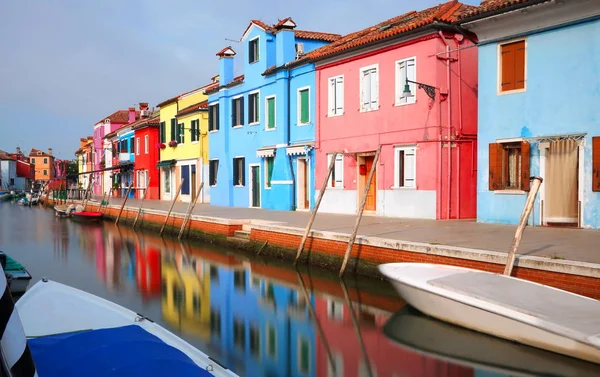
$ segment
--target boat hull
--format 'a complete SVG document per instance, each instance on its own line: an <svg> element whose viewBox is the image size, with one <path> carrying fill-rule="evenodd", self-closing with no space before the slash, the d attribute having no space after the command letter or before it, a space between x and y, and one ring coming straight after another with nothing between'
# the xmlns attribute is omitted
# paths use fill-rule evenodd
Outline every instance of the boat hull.
<svg viewBox="0 0 600 377"><path fill-rule="evenodd" d="M74 220L85 222L98 222L102 220L104 215L100 212L73 212L70 217Z"/></svg>
<svg viewBox="0 0 600 377"><path fill-rule="evenodd" d="M405 301L420 311L435 318L470 329L520 343L600 364L600 349L565 336L502 314L460 301L460 297L449 297L414 285L401 280L397 277L387 275L382 271L390 280L393 286Z"/></svg>

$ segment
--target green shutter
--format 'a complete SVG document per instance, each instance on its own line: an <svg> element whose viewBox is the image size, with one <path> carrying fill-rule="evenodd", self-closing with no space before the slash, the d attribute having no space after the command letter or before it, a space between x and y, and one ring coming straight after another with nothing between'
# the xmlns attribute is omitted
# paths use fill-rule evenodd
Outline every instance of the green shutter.
<svg viewBox="0 0 600 377"><path fill-rule="evenodd" d="M177 140L175 139L176 131L176 120L177 119L173 118L171 120L171 125L170 130L171 134L170 135L170 140L168 141Z"/></svg>
<svg viewBox="0 0 600 377"><path fill-rule="evenodd" d="M275 127L275 98L273 97L274 98L269 98L267 101L267 109L268 107L267 113L268 111L267 128L271 129Z"/></svg>
<svg viewBox="0 0 600 377"><path fill-rule="evenodd" d="M310 367L310 363L309 358L310 358L309 351L309 342L304 339L301 340L300 361L301 365L301 370L305 372L308 372Z"/></svg>
<svg viewBox="0 0 600 377"><path fill-rule="evenodd" d="M300 123L304 124L309 123L309 91L310 90L307 89L300 91Z"/></svg>
<svg viewBox="0 0 600 377"><path fill-rule="evenodd" d="M165 137L165 122L163 121L164 122L160 122L160 141L161 143L165 143L166 138Z"/></svg>
<svg viewBox="0 0 600 377"><path fill-rule="evenodd" d="M275 328L271 325L269 325L268 328L268 335L269 343L268 341L269 347L269 355L274 356L275 356L276 352L276 332Z"/></svg>
<svg viewBox="0 0 600 377"><path fill-rule="evenodd" d="M270 158L266 158L267 166L267 181L266 183L267 187L271 187L271 181L273 172L274 160L272 157L268 157Z"/></svg>

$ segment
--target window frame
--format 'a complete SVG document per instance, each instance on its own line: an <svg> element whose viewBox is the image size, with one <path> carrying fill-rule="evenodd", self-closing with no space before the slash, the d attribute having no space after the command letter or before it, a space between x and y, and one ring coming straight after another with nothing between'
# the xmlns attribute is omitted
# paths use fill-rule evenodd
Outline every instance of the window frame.
<svg viewBox="0 0 600 377"><path fill-rule="evenodd" d="M311 123L311 102L310 98L311 94L311 87L309 86L303 86L305 87L300 87L298 88L296 93L297 97L297 125L299 126L303 126L310 125ZM308 102L307 106L308 106L307 112L308 114L308 118L307 122L302 122L301 115L302 111L301 100L301 92L302 92L307 90L308 94Z"/></svg>
<svg viewBox="0 0 600 377"><path fill-rule="evenodd" d="M530 184L529 177L531 170L531 147L530 143L522 138L517 138L513 139L501 139L489 144L488 169L488 190L498 194L524 194L530 190ZM517 171L518 181L518 186L507 186L507 178L510 174L509 156L506 150L516 148L516 144L520 144L519 148L520 152L520 163ZM498 168L502 170L498 178ZM513 145L512 147L507 148L506 145ZM501 155L498 154L501 149Z"/></svg>
<svg viewBox="0 0 600 377"><path fill-rule="evenodd" d="M400 75L400 65L409 61L414 60L414 78L410 78L407 70L407 78L412 81L417 81L417 74L418 64L416 55L411 57L404 58L395 61L394 65L395 85L395 97L394 106L403 106L417 103L417 94L418 96L417 84L409 83L409 88L410 86L412 96L407 98L405 102L400 102L403 97L401 97L403 93L406 81L402 82Z"/></svg>
<svg viewBox="0 0 600 377"><path fill-rule="evenodd" d="M144 154L148 154L149 152L149 135L145 135L144 138Z"/></svg>
<svg viewBox="0 0 600 377"><path fill-rule="evenodd" d="M138 137L136 137L136 144L135 148L136 153L135 153L138 157L140 154L140 138Z"/></svg>
<svg viewBox="0 0 600 377"><path fill-rule="evenodd" d="M379 110L380 105L379 96L379 64L372 64L372 65L359 68L359 106L360 112L367 112ZM370 90L369 106L367 108L364 104L363 95L363 79L365 72L374 70L377 76L377 89L376 96L377 100L373 106L373 95ZM372 84L370 88L372 90Z"/></svg>
<svg viewBox="0 0 600 377"><path fill-rule="evenodd" d="M260 36L256 36L248 41L248 64L253 64L259 62L260 58ZM254 52L254 56L252 56L250 53L253 47L253 43L256 47L256 51ZM254 60L249 60L253 57L254 57Z"/></svg>
<svg viewBox="0 0 600 377"><path fill-rule="evenodd" d="M215 102L208 105L209 112L209 116L208 131L212 133L213 132L218 132L220 128L220 121L219 116L220 118L219 109L219 102ZM216 114L213 113L214 110ZM217 109L215 110L212 109Z"/></svg>
<svg viewBox="0 0 600 377"><path fill-rule="evenodd" d="M336 160L340 155L341 157L341 185L339 186L335 186L334 183L334 173L336 170L335 164L334 163L334 168L331 175L329 177L327 187L329 189L344 189L344 162L345 158L344 154L340 153L339 153L337 154L336 155ZM328 153L327 156L327 169L328 169L333 153Z"/></svg>
<svg viewBox="0 0 600 377"><path fill-rule="evenodd" d="M200 140L200 123L199 118L195 118L197 119L192 119L190 122L190 143L193 144L197 144Z"/></svg>
<svg viewBox="0 0 600 377"><path fill-rule="evenodd" d="M417 189L417 145L399 145L394 147L394 189L413 190ZM400 185L400 176L398 167L400 154L402 152L410 151L414 151L414 159L413 164L414 178L412 186L408 186L404 184Z"/></svg>
<svg viewBox="0 0 600 377"><path fill-rule="evenodd" d="M260 123L260 90L254 90L256 91L249 92L248 95L248 125L251 126L259 125ZM256 114L254 114L256 118L252 121L250 117L251 101L251 96L256 96L255 107Z"/></svg>
<svg viewBox="0 0 600 377"><path fill-rule="evenodd" d="M232 118L231 123L231 127L234 128L240 128L244 126L244 120L245 116L244 111L244 95L238 95L236 96L231 98L231 116ZM236 111L235 101L240 101L240 112L241 120L236 117L235 120L239 122L241 121L241 123L235 124L233 115Z"/></svg>
<svg viewBox="0 0 600 377"><path fill-rule="evenodd" d="M236 156L232 158L234 159L233 160L232 179L234 188L235 187L245 187L246 179L245 181L246 176L245 169L246 164L245 163L245 156ZM240 177L239 165L236 165L237 161L237 160L241 160L242 164L241 168L242 176L241 184L238 182L240 182L239 175ZM237 183L235 182L236 168L238 168L237 177L238 178Z"/></svg>
<svg viewBox="0 0 600 377"><path fill-rule="evenodd" d="M497 43L497 95L506 95L527 92L527 82L528 72L527 68L528 54L528 37L519 37ZM524 56L524 88L502 91L502 47L509 44L521 42L524 42L525 51Z"/></svg>
<svg viewBox="0 0 600 377"><path fill-rule="evenodd" d="M159 125L159 142L161 143L165 143L166 141L166 123L165 121L161 121Z"/></svg>
<svg viewBox="0 0 600 377"><path fill-rule="evenodd" d="M327 88L328 94L328 117L340 116L344 114L345 108L345 98L344 94L345 88L345 79L343 74L341 75L333 76L328 78L328 90ZM335 94L337 93L337 79L341 79L341 90L342 94L341 107L338 113L337 103ZM336 84L334 86L335 88L332 92L331 87L331 83L333 80ZM332 101L333 100L334 110L332 113Z"/></svg>
<svg viewBox="0 0 600 377"><path fill-rule="evenodd" d="M277 126L277 102L276 95L274 94L265 97L265 125L264 129L268 132L276 130ZM273 98L273 115L274 113L273 120L273 127L269 129L269 100Z"/></svg>
<svg viewBox="0 0 600 377"><path fill-rule="evenodd" d="M209 185L210 187L214 187L217 185L218 181L218 177L219 159L209 159ZM213 164L215 164L216 162L216 168L214 172L213 174ZM215 178L213 179L210 178Z"/></svg>

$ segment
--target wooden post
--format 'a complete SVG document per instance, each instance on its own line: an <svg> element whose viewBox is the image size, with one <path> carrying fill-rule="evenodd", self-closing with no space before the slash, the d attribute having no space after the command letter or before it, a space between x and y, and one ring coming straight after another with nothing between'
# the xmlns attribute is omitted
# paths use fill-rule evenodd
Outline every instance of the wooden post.
<svg viewBox="0 0 600 377"><path fill-rule="evenodd" d="M115 224L118 225L119 220L121 216L122 212L124 208L129 195L132 187L133 186L133 182L130 182L129 186L126 192L125 198L124 199L117 217L115 221Z"/></svg>
<svg viewBox="0 0 600 377"><path fill-rule="evenodd" d="M510 276L513 268L517 250L520 242L530 214L533 208L536 196L543 179L540 177L532 177L533 183L528 194L525 205L512 243L508 253L506 267L505 265L504 275Z"/></svg>
<svg viewBox="0 0 600 377"><path fill-rule="evenodd" d="M105 198L105 196L108 194L104 193L103 192L102 198L99 204L98 211L99 213L103 205Z"/></svg>
<svg viewBox="0 0 600 377"><path fill-rule="evenodd" d="M140 202L140 206L139 206L133 225L134 230L136 225L136 224L138 220L140 213L142 209L143 203L147 194L148 188L149 188L149 184L151 181L151 175L148 179L147 185L145 189L142 197Z"/></svg>
<svg viewBox="0 0 600 377"><path fill-rule="evenodd" d="M267 246L268 242L269 241L265 241L259 250L257 254L258 255L260 255L264 248Z"/></svg>
<svg viewBox="0 0 600 377"><path fill-rule="evenodd" d="M190 201L190 203L186 212L186 215L182 223L182 225L177 239L181 239L190 217L200 195L204 185L204 182L201 182L193 201Z"/></svg>
<svg viewBox="0 0 600 377"><path fill-rule="evenodd" d="M307 225L300 244L297 251L297 254L294 261L294 265L296 265L300 256L302 252L307 238L314 221L324 193L327 187L327 185L335 164L336 157L338 153L337 152L332 154L331 160L328 168L328 172L322 184L315 206L312 211L311 216Z"/></svg>
<svg viewBox="0 0 600 377"><path fill-rule="evenodd" d="M163 233L169 217L173 207L179 195L182 188L183 182L186 180L183 177L180 183L175 196L173 199L170 207L164 222L162 226L159 234L162 236Z"/></svg>
<svg viewBox="0 0 600 377"><path fill-rule="evenodd" d="M356 317L356 315L353 309L352 303L350 299L347 287L344 281L341 278L340 282L350 314L353 324L354 329L357 336L363 359L368 371L368 376L373 377L373 374L364 343Z"/></svg>
<svg viewBox="0 0 600 377"><path fill-rule="evenodd" d="M111 187L108 192L106 200L106 204L104 208L103 214L106 214L107 208L109 204L109 198L113 195L113 191Z"/></svg>
<svg viewBox="0 0 600 377"><path fill-rule="evenodd" d="M366 182L364 191L355 225L345 252L343 263L339 272L339 278L343 275L353 246L356 238L357 233L362 217L366 203L367 195L371 185L373 176L375 172L381 150L381 145L379 145L374 158L369 175Z"/></svg>

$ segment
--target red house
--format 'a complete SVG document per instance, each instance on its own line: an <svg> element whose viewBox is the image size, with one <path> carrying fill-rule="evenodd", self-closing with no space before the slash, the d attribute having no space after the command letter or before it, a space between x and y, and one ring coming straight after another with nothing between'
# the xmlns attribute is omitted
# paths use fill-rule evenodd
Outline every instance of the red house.
<svg viewBox="0 0 600 377"><path fill-rule="evenodd" d="M156 166L159 160L159 150L156 146L159 140L159 124L160 122L159 111L149 116L141 115L141 119L132 124L132 128L134 131L134 146L135 159L134 174L135 198L141 198L146 187L148 187L145 199L159 199L159 171Z"/></svg>

